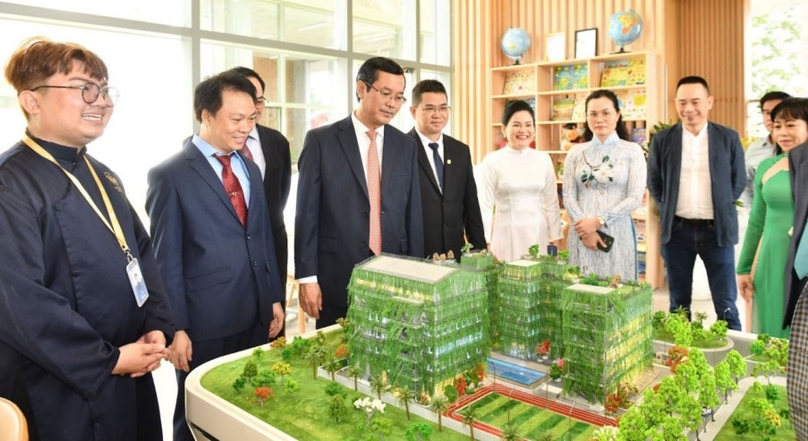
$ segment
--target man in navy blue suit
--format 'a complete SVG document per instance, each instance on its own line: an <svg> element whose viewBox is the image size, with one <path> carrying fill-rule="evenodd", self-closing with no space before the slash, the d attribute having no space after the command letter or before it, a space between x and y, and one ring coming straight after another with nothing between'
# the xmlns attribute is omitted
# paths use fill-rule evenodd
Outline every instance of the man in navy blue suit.
<svg viewBox="0 0 808 441"><path fill-rule="evenodd" d="M738 221L736 201L744 190L746 181L744 155L739 136L734 130L708 121L707 117L713 101L707 82L702 77L690 76L681 79L677 84L676 106L681 122L654 135L648 158L648 190L659 206L662 252L666 264L671 313L682 307L690 313L693 269L697 254L704 261L717 318L726 320L730 329L741 330L736 304L737 292L735 273L734 245L738 242Z"/></svg>
<svg viewBox="0 0 808 441"><path fill-rule="evenodd" d="M200 132L185 144L182 151L150 170L148 177L147 207L158 263L177 322L175 337L169 349L169 358L177 370L178 394L174 417L174 440L193 440L185 419L184 382L190 370L216 357L262 344L281 331L284 315L281 306L283 295L277 275L278 268L260 171L255 163L241 157L240 152L256 119L255 88L247 78L237 72L224 72L203 81L196 88L194 98L195 117L201 123Z"/></svg>
<svg viewBox="0 0 808 441"><path fill-rule="evenodd" d="M388 124L406 101L404 71L398 64L388 58L376 57L363 62L356 77L356 94L359 104L349 117L330 125L312 130L307 133L298 163L299 175L295 227L295 259L296 277L300 283L299 302L304 311L317 319L317 329L332 324L347 313L347 287L354 265L380 252L423 257L423 238L416 141Z"/></svg>

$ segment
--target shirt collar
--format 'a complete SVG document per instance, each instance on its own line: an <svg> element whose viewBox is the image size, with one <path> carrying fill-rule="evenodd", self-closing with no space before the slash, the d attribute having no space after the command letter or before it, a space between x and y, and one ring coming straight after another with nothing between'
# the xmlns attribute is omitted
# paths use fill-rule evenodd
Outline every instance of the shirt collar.
<svg viewBox="0 0 808 441"><path fill-rule="evenodd" d="M366 126L356 117L355 112L352 112L351 115L352 120L357 136L362 135L367 135L369 128ZM384 137L384 126L381 126L374 130L377 134L377 140Z"/></svg>
<svg viewBox="0 0 808 441"><path fill-rule="evenodd" d="M197 148L205 157L209 157L214 155L225 156L225 155L199 136L195 134L192 139L193 143Z"/></svg>
<svg viewBox="0 0 808 441"><path fill-rule="evenodd" d="M38 138L31 135L30 132L27 132L28 136L52 155L56 159L72 162L79 161L86 152L86 146L79 149L65 146Z"/></svg>
<svg viewBox="0 0 808 441"><path fill-rule="evenodd" d="M601 142L599 138L597 136L593 136L592 141L593 145L607 145L617 143L620 139L616 131L610 134L604 142Z"/></svg>
<svg viewBox="0 0 808 441"><path fill-rule="evenodd" d="M441 148L443 145L443 134L441 133L438 139L433 141L434 140L431 140L423 134L416 128L415 129L415 130L421 140L423 145L427 146L431 143L437 143Z"/></svg>

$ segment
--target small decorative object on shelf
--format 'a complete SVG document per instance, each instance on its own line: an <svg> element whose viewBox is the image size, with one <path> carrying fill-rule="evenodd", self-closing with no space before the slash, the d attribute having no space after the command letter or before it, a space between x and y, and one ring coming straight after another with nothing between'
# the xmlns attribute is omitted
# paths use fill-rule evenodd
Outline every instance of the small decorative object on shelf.
<svg viewBox="0 0 808 441"><path fill-rule="evenodd" d="M641 34L643 26L643 21L641 16L632 9L619 12L612 15L609 23L608 34L612 41L621 49L616 53L625 53L625 47L638 39Z"/></svg>
<svg viewBox="0 0 808 441"><path fill-rule="evenodd" d="M566 32L557 32L554 33L547 34L545 48L546 56L547 61L563 61L566 57Z"/></svg>
<svg viewBox="0 0 808 441"><path fill-rule="evenodd" d="M530 47L530 38L528 33L524 30L520 28L509 28L503 36L501 43L501 47L505 55L515 61L513 62L518 65L523 55Z"/></svg>
<svg viewBox="0 0 808 441"><path fill-rule="evenodd" d="M597 55L597 28L590 28L576 31L575 50L575 58L577 59L593 57Z"/></svg>

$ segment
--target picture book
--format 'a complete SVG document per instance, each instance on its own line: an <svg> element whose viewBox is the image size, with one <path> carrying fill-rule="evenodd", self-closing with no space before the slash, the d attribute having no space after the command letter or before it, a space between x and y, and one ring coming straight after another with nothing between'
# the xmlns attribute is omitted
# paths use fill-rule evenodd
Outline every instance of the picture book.
<svg viewBox="0 0 808 441"><path fill-rule="evenodd" d="M618 60L606 61L601 75L601 87L637 86L646 84L646 71L645 58L633 58L626 60Z"/></svg>
<svg viewBox="0 0 808 441"><path fill-rule="evenodd" d="M558 121L567 121L571 120L574 103L574 98L567 98L555 97L552 104L551 120Z"/></svg>
<svg viewBox="0 0 808 441"><path fill-rule="evenodd" d="M503 95L523 95L534 94L536 91L536 72L532 69L509 72L507 73L503 90Z"/></svg>
<svg viewBox="0 0 808 441"><path fill-rule="evenodd" d="M573 121L580 121L582 122L586 120L586 99L588 95L585 93L579 93L575 95L573 109L571 119Z"/></svg>
<svg viewBox="0 0 808 441"><path fill-rule="evenodd" d="M639 127L631 129L631 141L641 145L642 146L647 146L648 136L647 129L643 127Z"/></svg>
<svg viewBox="0 0 808 441"><path fill-rule="evenodd" d="M586 89L588 86L588 68L586 63L581 63L581 64L557 66L553 68L553 90L565 90Z"/></svg>
<svg viewBox="0 0 808 441"><path fill-rule="evenodd" d="M623 90L615 92L618 99L622 115L624 120L632 120L645 119L647 112L647 96L645 90Z"/></svg>

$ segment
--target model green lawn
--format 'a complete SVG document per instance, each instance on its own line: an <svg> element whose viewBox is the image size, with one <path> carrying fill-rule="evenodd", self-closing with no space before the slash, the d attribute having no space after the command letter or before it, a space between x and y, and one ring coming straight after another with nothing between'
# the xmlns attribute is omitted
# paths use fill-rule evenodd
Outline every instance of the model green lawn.
<svg viewBox="0 0 808 441"><path fill-rule="evenodd" d="M545 440L549 434L553 440L585 441L591 439L596 427L572 418L565 417L554 412L534 406L495 393L488 395L473 403L477 410L480 422L496 427L501 428L510 420L518 427L518 436L532 440Z"/></svg>
<svg viewBox="0 0 808 441"><path fill-rule="evenodd" d="M776 435L768 438L758 432L752 432L741 435L737 434L732 422L735 418L748 421L757 421L760 417L760 412L753 407L753 400L762 397L753 393L751 388L744 397L725 425L720 430L715 438L715 441L742 441L747 440L751 441L768 440L772 441L783 440L783 441L796 439L794 430L790 420L786 418L781 418L781 425ZM779 397L775 405L777 412L789 409L786 396L786 387L775 386L779 393Z"/></svg>
<svg viewBox="0 0 808 441"><path fill-rule="evenodd" d="M359 426L364 426L368 416L353 406L355 392L351 388L345 388L345 405L348 409L344 421L337 423L330 416L329 408L332 398L324 392L331 380L320 377L313 381L311 363L296 355L290 361L292 373L284 377L282 385L280 377L271 388L275 396L261 404L254 394L255 387L247 385L239 393L231 386L241 374L246 363L255 357L250 357L227 363L208 372L201 381L203 387L254 416L298 439L307 441L356 440L369 439L370 429L360 431ZM376 414L373 418L383 417L392 421L392 431L385 439L406 439L405 432L414 423L427 423L434 427L429 441L469 440L468 432L461 434L445 427L439 433L438 425L411 414L411 420L407 420L406 411L388 404L383 414ZM265 352L257 362L259 371L269 371L273 363L281 360L281 350L273 349ZM291 378L298 382L299 390L293 393L286 393L284 385ZM342 333L336 332L327 335L327 343L334 347Z"/></svg>

